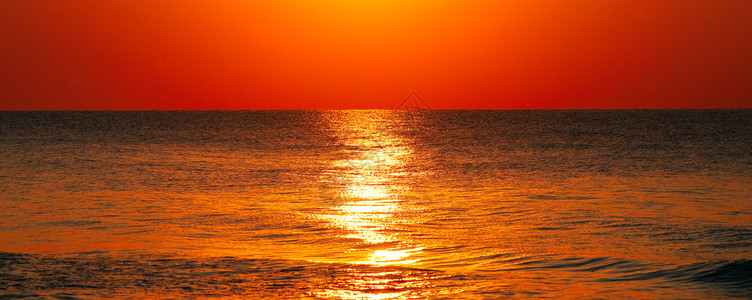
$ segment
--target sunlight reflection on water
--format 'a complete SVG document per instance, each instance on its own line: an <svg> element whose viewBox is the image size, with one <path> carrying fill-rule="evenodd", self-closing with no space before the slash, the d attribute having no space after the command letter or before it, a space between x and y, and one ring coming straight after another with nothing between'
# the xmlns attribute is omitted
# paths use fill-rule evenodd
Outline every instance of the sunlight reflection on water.
<svg viewBox="0 0 752 300"><path fill-rule="evenodd" d="M351 158L333 162L333 168L337 168L338 172L332 172L332 178L324 179L336 184L331 185L344 203L331 207L330 213L319 216L334 228L343 230L343 238L352 239L357 241L349 251L362 254L354 256L345 263L379 266L390 266L413 267L419 265L420 259L414 258L424 249L405 236L400 234L399 225L410 221L401 219L401 215L406 211L399 193L411 188L399 181L400 169L406 165L412 153L408 142L390 133L385 118L395 116L373 116L370 111L367 116L356 113L349 118L341 118L332 123L338 138L347 146L357 150ZM334 297L346 299L388 299L403 298L408 291L424 287L429 284L429 278L405 274L401 271L379 272L364 272L354 270L349 282L344 283L340 288L330 288L316 293L317 296ZM364 122L364 117L370 121Z"/></svg>

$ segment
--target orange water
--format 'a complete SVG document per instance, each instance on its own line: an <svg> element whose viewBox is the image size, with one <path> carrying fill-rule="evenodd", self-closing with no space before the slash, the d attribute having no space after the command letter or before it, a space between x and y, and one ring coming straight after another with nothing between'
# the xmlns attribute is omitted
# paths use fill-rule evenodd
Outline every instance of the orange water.
<svg viewBox="0 0 752 300"><path fill-rule="evenodd" d="M353 111L295 112L95 112L3 113L0 225L1 274L9 294L87 297L315 297L350 299L466 298L685 298L746 297L752 293L750 251L752 247L752 136L750 111Z"/></svg>

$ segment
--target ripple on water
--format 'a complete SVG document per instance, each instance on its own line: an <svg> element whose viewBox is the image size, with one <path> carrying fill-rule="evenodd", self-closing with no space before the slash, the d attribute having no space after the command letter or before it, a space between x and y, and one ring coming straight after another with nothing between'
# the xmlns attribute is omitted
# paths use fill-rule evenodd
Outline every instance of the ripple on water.
<svg viewBox="0 0 752 300"><path fill-rule="evenodd" d="M513 253L489 255L460 259L456 264L475 264L475 268L457 269L452 267L431 269L385 266L228 257L218 257L187 259L168 256L143 256L120 257L103 253L84 253L73 255L40 255L4 253L0 255L0 289L4 290L5 297L59 297L78 298L127 297L164 298L205 296L214 297L242 296L288 298L311 297L328 297L344 299L378 298L382 299L419 298L434 296L460 297L515 296L543 297L571 296L580 288L600 286L601 296L609 297L608 287L614 285L613 296L635 295L668 284L710 288L706 295L729 297L752 297L752 260L706 262L683 265L653 264L608 257L567 257L559 255L537 255L525 256ZM704 294L687 295L678 292L672 296L700 297ZM440 249L426 249L430 251L452 251L452 247ZM569 276L553 276L566 271Z"/></svg>

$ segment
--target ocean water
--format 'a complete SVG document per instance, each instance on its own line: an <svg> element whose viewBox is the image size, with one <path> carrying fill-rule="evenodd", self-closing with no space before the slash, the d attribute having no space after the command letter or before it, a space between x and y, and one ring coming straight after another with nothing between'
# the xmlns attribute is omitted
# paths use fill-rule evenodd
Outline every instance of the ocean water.
<svg viewBox="0 0 752 300"><path fill-rule="evenodd" d="M731 299L752 297L752 110L649 110L413 111L357 110L331 111L0 112L0 298L98 299L103 298L302 298L360 299L633 298Z"/></svg>

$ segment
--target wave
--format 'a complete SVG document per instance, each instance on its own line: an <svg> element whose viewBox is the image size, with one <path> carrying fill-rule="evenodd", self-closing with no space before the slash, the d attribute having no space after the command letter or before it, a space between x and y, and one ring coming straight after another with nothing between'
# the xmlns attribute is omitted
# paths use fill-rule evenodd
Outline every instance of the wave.
<svg viewBox="0 0 752 300"><path fill-rule="evenodd" d="M670 268L637 272L616 277L607 280L618 281L641 281L659 279L682 283L690 283L708 285L721 289L727 294L734 296L752 297L752 261L744 258L743 260L729 261L705 262L689 264Z"/></svg>
<svg viewBox="0 0 752 300"><path fill-rule="evenodd" d="M708 288L721 291L725 296L736 297L752 297L752 260L744 259L732 261L712 261L678 265L655 263L646 263L638 261L618 258L604 257L587 258L581 257L563 257L559 255L541 255L523 256L507 254L487 256L489 260L483 263L479 270L495 273L504 272L533 272L562 271L589 274L581 277L582 280L606 283L629 282L673 283L690 286L697 288Z"/></svg>
<svg viewBox="0 0 752 300"><path fill-rule="evenodd" d="M640 286L666 287L666 283L703 290L716 290L729 297L752 297L752 260L702 262L683 265L656 264L609 257L567 257L560 255L523 255L511 253L479 256L436 264L432 267L424 268L323 263L266 258L215 257L201 258L188 258L159 255L116 256L106 252L89 252L72 255L43 255L0 252L0 290L4 291L0 299L31 297L76 299L81 298L147 298L224 297L285 298L315 297L334 298L368 298L374 296L385 298L425 298L432 295L455 296L489 295L495 291L505 294L538 295L548 290L573 288L573 280L592 285L603 284L612 289L628 289L634 285L623 283L632 282ZM518 287L513 285L515 277L526 278ZM459 265L470 266L466 268L454 268ZM441 251L450 251L458 249L446 248Z"/></svg>
<svg viewBox="0 0 752 300"><path fill-rule="evenodd" d="M398 267L386 267L272 259L260 259L229 257L187 258L153 255L141 255L129 257L119 257L107 254L85 253L73 255L43 255L0 252L0 292L0 299L33 297L67 299L104 298L177 298L214 297L289 298L335 296L339 293L367 296L376 293L414 296L427 295L439 290L445 291L453 287L457 277L434 270Z"/></svg>

